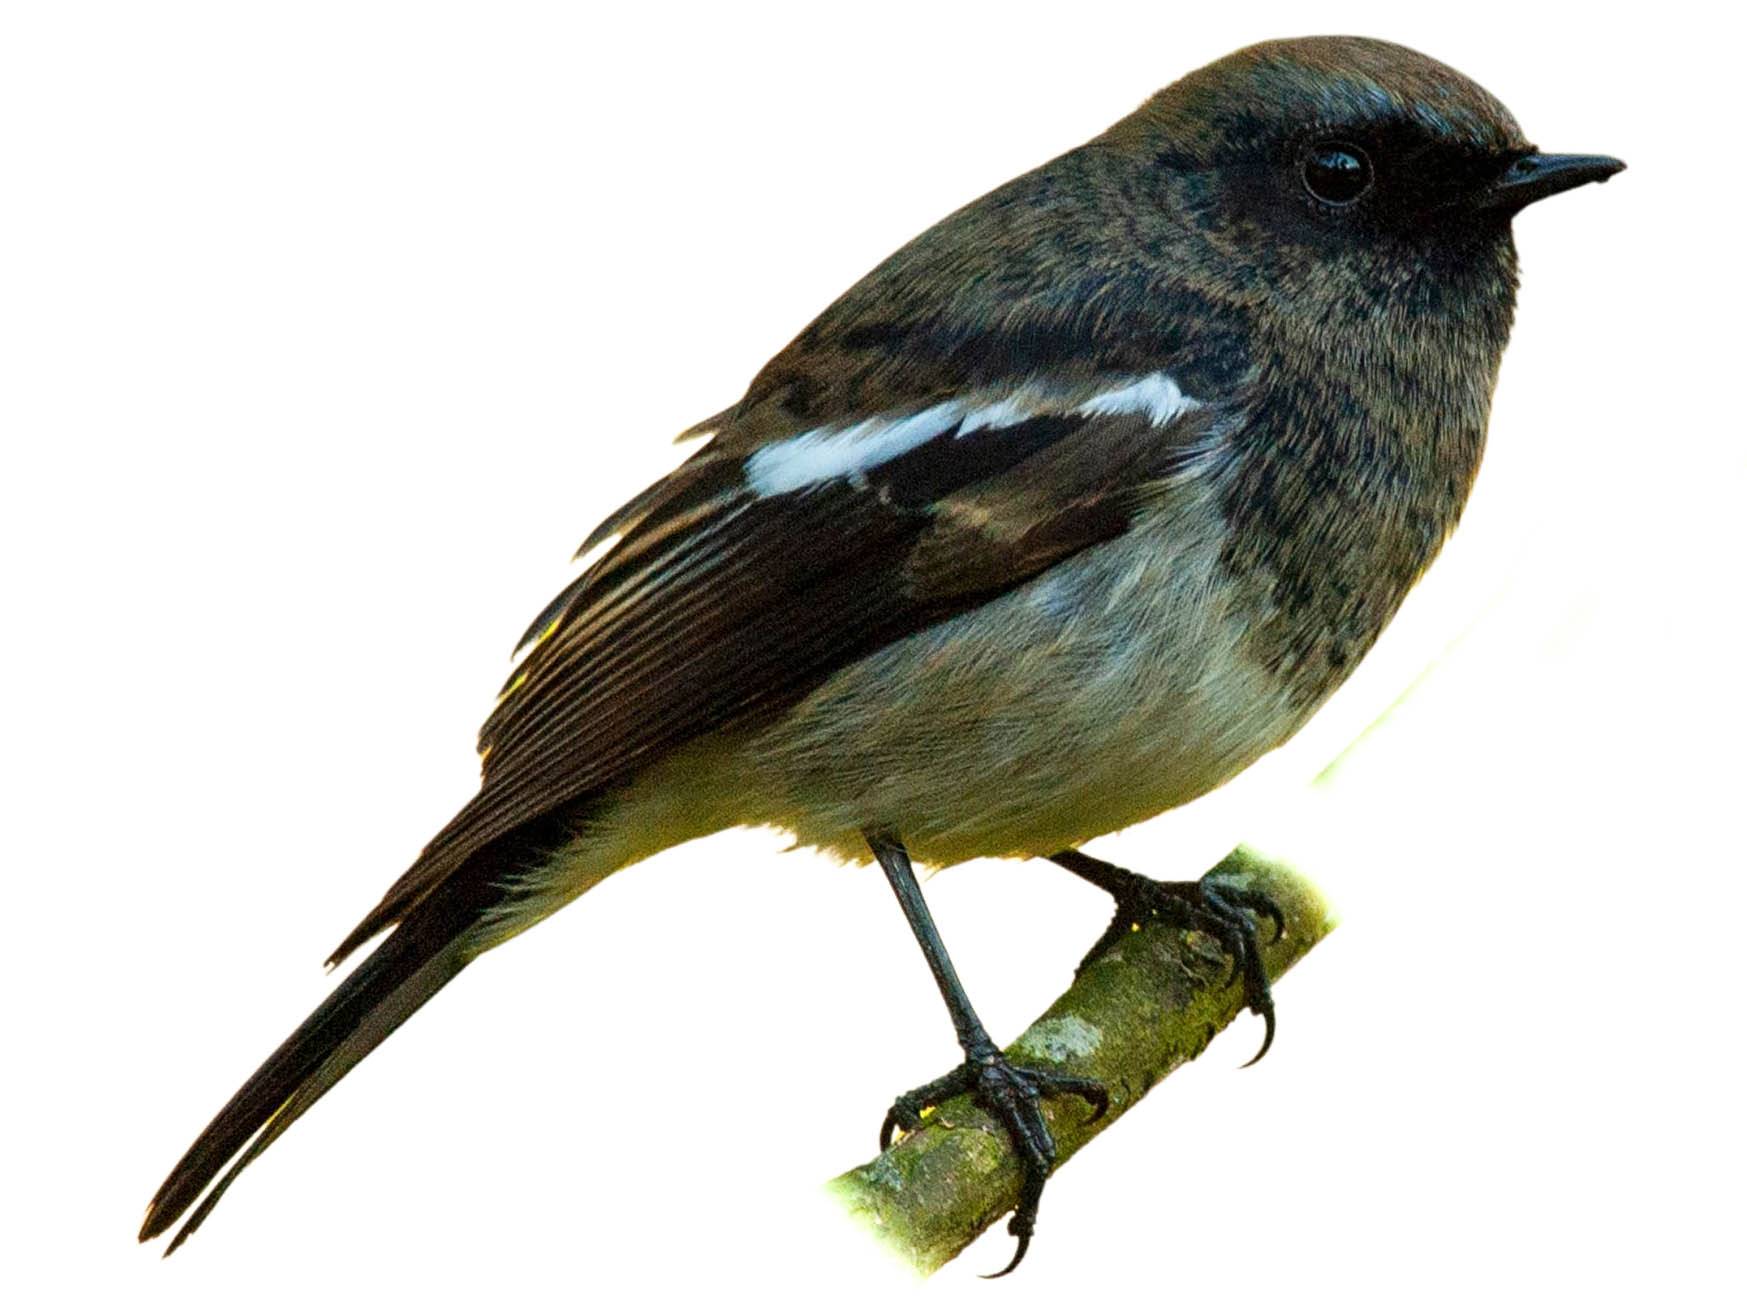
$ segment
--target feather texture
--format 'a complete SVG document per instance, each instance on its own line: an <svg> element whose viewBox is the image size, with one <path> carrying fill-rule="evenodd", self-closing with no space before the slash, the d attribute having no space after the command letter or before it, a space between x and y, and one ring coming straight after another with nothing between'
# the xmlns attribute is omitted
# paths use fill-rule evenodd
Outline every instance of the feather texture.
<svg viewBox="0 0 1747 1310"><path fill-rule="evenodd" d="M1138 506L1205 452L1216 411L1189 400L1164 376L1101 379L1050 389L1032 382L835 425L824 441L852 434L822 461L804 452L801 465L820 476L760 481L759 455L807 434L775 438L735 457L707 448L610 520L622 537L536 619L526 655L480 734L483 787L333 954L336 960L408 912L479 848L598 789L614 785L684 742L781 708L854 659L1013 587L1088 545L1121 534Z"/></svg>

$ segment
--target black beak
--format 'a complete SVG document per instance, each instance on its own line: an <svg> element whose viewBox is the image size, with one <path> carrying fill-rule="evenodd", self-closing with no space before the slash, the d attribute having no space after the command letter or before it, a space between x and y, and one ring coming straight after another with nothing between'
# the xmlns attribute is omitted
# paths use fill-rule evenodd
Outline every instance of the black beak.
<svg viewBox="0 0 1747 1310"><path fill-rule="evenodd" d="M1534 202L1590 182L1604 182L1627 166L1621 160L1601 155L1555 155L1532 152L1515 158L1497 178L1478 194L1474 203L1480 208L1501 208L1513 213Z"/></svg>

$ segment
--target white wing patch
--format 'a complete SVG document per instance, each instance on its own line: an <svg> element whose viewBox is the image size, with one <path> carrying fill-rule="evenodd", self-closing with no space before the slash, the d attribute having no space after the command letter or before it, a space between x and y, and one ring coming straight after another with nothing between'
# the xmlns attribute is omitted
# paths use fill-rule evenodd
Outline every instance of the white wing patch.
<svg viewBox="0 0 1747 1310"><path fill-rule="evenodd" d="M960 430L960 436L986 428L997 430L1015 425L1044 411L1037 393L1021 392L974 410L967 415Z"/></svg>
<svg viewBox="0 0 1747 1310"><path fill-rule="evenodd" d="M1036 385L1026 385L1004 396L945 401L918 412L897 417L876 416L842 427L820 427L764 447L746 459L745 472L748 485L760 498L780 494L841 477L856 478L956 428L958 437L984 430L1000 430L1048 413L1086 416L1143 415L1156 427L1201 406L1162 371L1141 376L1119 380L1087 397L1083 388L1075 395L1052 395Z"/></svg>
<svg viewBox="0 0 1747 1310"><path fill-rule="evenodd" d="M902 418L873 417L840 429L822 428L764 447L747 459L746 472L749 485L760 497L794 491L817 482L864 473L944 433L958 423L965 413L963 403L951 400Z"/></svg>
<svg viewBox="0 0 1747 1310"><path fill-rule="evenodd" d="M1183 393L1173 379L1163 372L1154 372L1112 389L1100 392L1076 407L1072 412L1081 415L1145 414L1153 426L1162 426L1184 412L1200 407L1199 402Z"/></svg>

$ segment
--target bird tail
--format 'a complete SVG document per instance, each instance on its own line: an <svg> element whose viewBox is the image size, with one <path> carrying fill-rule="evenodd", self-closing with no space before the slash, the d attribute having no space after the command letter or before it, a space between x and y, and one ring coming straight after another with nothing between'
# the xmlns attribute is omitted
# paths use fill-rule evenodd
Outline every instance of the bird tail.
<svg viewBox="0 0 1747 1310"><path fill-rule="evenodd" d="M344 1076L465 967L480 951L474 930L511 894L495 878L475 875L458 879L412 911L250 1077L183 1155L149 1205L139 1238L147 1241L167 1231L218 1178L164 1251L168 1256L201 1225L239 1174Z"/></svg>

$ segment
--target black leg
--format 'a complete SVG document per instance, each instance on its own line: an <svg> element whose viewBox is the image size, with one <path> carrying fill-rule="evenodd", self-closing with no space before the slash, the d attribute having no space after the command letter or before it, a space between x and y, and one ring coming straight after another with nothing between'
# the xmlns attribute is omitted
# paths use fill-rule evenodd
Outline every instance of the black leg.
<svg viewBox="0 0 1747 1310"><path fill-rule="evenodd" d="M882 1151L889 1146L895 1127L910 1132L921 1128L923 1110L957 1094L969 1092L1005 1126L1019 1155L1023 1171L1021 1196L1008 1229L1019 1240L1013 1259L994 1278L1016 1269L1028 1249L1044 1184L1053 1166L1056 1148L1041 1111L1042 1096L1072 1093L1088 1102L1096 1120L1109 1109L1106 1090L1094 1081L1011 1064L989 1037L971 1005L932 920L904 847L896 839L869 833L869 845L884 870L946 1002L966 1062L950 1074L898 1097L886 1116L879 1139Z"/></svg>
<svg viewBox="0 0 1747 1310"><path fill-rule="evenodd" d="M1284 935L1284 919L1278 907L1266 897L1209 875L1196 882L1168 882L1151 879L1071 849L1048 859L1110 893L1117 903L1113 922L1080 963L1081 970L1143 922L1156 918L1212 933L1233 960L1232 980L1242 979L1245 1005L1265 1021L1265 1035L1260 1049L1248 1064L1257 1063L1269 1050L1275 1034L1275 1012L1256 927L1246 910L1273 920L1275 941Z"/></svg>

